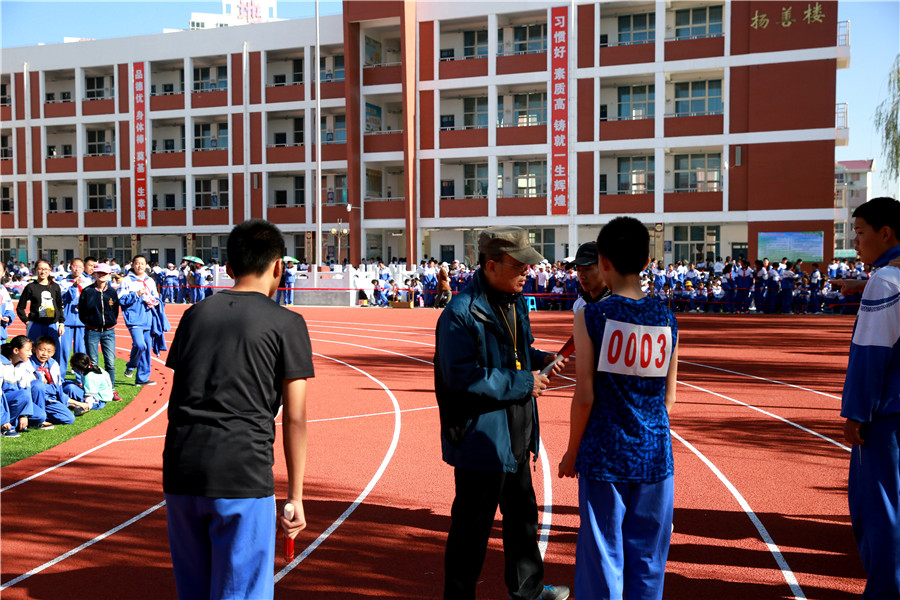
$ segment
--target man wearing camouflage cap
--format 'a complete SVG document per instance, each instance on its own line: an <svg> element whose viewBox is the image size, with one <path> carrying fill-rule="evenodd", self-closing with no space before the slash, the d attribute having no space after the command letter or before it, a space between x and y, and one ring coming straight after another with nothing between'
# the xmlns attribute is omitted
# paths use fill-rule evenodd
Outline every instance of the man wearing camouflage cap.
<svg viewBox="0 0 900 600"><path fill-rule="evenodd" d="M537 543L538 513L528 457L536 456L540 440L536 399L545 392L549 379L539 373L556 356L531 347L533 343L526 302L521 294L528 265L539 263L544 258L529 245L527 231L513 227L497 227L484 230L479 237L479 267L470 285L455 295L439 319L436 332L435 387L440 413L443 460L454 467L456 496L453 504L445 557L444 600L474 600L476 584L481 572L497 506L502 510L506 585L513 600L563 600L569 596L568 587L543 585L543 562ZM563 368L562 362L554 368L554 374Z"/></svg>

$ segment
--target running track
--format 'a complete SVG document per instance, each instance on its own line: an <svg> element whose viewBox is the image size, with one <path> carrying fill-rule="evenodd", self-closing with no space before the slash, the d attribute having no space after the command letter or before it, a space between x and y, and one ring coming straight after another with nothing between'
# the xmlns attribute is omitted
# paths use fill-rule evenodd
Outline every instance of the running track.
<svg viewBox="0 0 900 600"><path fill-rule="evenodd" d="M850 317L711 316L681 315L679 390L672 421L676 467L675 531L667 569L667 599L763 600L790 598L858 599L865 581L853 540L846 505L846 470L850 452L841 442L840 395L852 322ZM297 559L287 567L279 557L275 566L277 598L306 597L316 592L330 598L440 598L442 559L452 497L452 469L442 463L431 368L436 310L303 308L313 340L317 376L309 386L310 439L305 505L309 526L297 539ZM160 466L171 372L155 360L153 377L162 385L145 390L117 416L55 449L2 469L0 579L4 598L158 599L176 597L168 552ZM542 515L547 582L572 584L577 523L577 482L556 479L556 468L566 444L573 369L571 365L539 402L545 452L535 465L534 480ZM531 313L537 346L553 351L572 333L570 313ZM480 584L479 598L504 598L500 533L496 526ZM286 495L284 458L276 461L277 497ZM131 342L123 326L117 332L121 358ZM174 327L184 308L172 305L168 311Z"/></svg>

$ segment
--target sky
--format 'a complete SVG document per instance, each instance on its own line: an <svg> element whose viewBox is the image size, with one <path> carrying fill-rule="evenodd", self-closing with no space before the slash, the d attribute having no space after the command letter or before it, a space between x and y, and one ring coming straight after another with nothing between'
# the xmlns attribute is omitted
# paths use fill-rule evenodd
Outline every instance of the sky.
<svg viewBox="0 0 900 600"><path fill-rule="evenodd" d="M847 102L849 107L850 140L848 146L836 146L835 161L876 159L872 196L885 195L900 197L900 180L889 181L884 177L880 135L873 128L874 114L877 106L886 96L889 69L900 50L900 3L896 0L844 0L839 3L839 21L850 20L851 67L838 70L836 103ZM165 28L187 28L191 12L222 13L222 1L161 0L145 1L112 0L88 2L77 0L56 1L34 0L0 0L0 48L59 43L66 37L94 38L98 39L160 33ZM278 0L278 18L302 18L314 16L314 1ZM342 1L322 1L320 5L320 15L338 14L342 12Z"/></svg>

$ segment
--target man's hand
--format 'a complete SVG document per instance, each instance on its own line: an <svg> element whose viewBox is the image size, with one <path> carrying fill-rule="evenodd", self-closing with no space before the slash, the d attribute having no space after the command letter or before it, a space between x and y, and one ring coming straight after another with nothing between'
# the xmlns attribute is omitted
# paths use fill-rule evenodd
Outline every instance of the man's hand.
<svg viewBox="0 0 900 600"><path fill-rule="evenodd" d="M846 419L844 426L844 436L846 441L852 445L862 445L865 443L864 439L860 436L860 430L863 423L850 419Z"/></svg>
<svg viewBox="0 0 900 600"><path fill-rule="evenodd" d="M557 363L553 367L551 371L548 376L556 375L563 371L568 360L567 358L563 358ZM543 367L545 367L553 362L559 355L557 354L547 354L544 360Z"/></svg>
<svg viewBox="0 0 900 600"><path fill-rule="evenodd" d="M575 469L575 460L576 456L570 456L570 452L567 452L560 463L557 477L562 478L566 477L573 478L577 476Z"/></svg>
<svg viewBox="0 0 900 600"><path fill-rule="evenodd" d="M66 326L62 323L59 323L58 326L58 333L60 337L64 335L65 327Z"/></svg>
<svg viewBox="0 0 900 600"><path fill-rule="evenodd" d="M283 515L279 517L281 526L284 533L289 538L294 539L301 530L305 529L307 525L302 500L289 498L287 502L293 505L294 509L294 516L293 520L286 519Z"/></svg>
<svg viewBox="0 0 900 600"><path fill-rule="evenodd" d="M536 398L540 397L547 388L549 383L548 377L541 375L540 371L532 371L534 379L534 383L532 392L532 396Z"/></svg>

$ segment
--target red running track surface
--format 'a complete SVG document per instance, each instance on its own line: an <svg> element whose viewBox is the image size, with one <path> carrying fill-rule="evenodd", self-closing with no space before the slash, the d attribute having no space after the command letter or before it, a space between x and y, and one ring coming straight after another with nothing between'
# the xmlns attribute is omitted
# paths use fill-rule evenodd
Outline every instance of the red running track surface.
<svg viewBox="0 0 900 600"><path fill-rule="evenodd" d="M840 396L853 318L838 316L714 316L680 315L681 334L678 400L672 415L676 469L675 528L667 570L665 597L674 599L759 600L795 598L830 600L857 598L865 585L845 506L848 451L841 441ZM309 525L296 540L297 561L286 569L278 551L276 597L382 598L425 599L441 596L443 551L453 494L452 469L442 462L431 366L437 310L417 309L302 308L313 339L317 376L309 386L310 435L305 507ZM176 597L167 542L160 468L171 372L155 360L152 375L161 385L146 389L117 416L56 448L2 469L0 582L5 599L112 598L151 599ZM557 479L555 470L566 446L574 367L571 363L539 403L545 452L535 465L534 480L542 515L547 583L572 585L578 521L576 481ZM531 315L538 347L555 351L571 334L571 314L542 312ZM481 580L478 598L503 598L501 537L497 521ZM286 468L281 456L276 463L277 497L285 498ZM117 347L124 358L131 343L124 327L119 327ZM168 311L175 326L184 309L176 304Z"/></svg>

